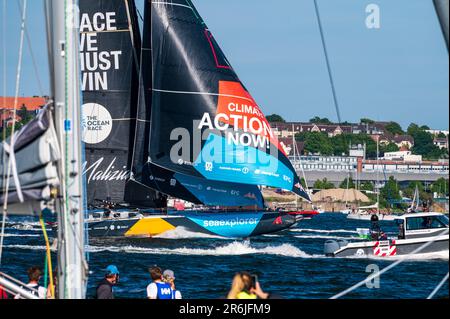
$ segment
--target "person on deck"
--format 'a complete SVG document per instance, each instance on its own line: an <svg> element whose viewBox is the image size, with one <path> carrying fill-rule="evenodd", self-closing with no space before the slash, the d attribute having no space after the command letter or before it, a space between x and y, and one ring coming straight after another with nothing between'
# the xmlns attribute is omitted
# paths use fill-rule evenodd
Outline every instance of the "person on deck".
<svg viewBox="0 0 450 319"><path fill-rule="evenodd" d="M163 272L163 274L164 282L169 283L171 286L172 291L173 295L172 294L172 299L182 299L182 296L180 291L178 290L176 290L175 282L175 276L173 271L169 269L168 269Z"/></svg>
<svg viewBox="0 0 450 319"><path fill-rule="evenodd" d="M399 229L398 239L405 239L405 231L404 224L405 223L401 222L398 227Z"/></svg>
<svg viewBox="0 0 450 319"><path fill-rule="evenodd" d="M379 224L379 219L376 213L373 213L371 217L371 225L370 229L372 238L374 240L378 240L381 230Z"/></svg>
<svg viewBox="0 0 450 319"><path fill-rule="evenodd" d="M154 266L150 268L149 267L149 271L152 281L147 287L147 297L150 299L173 299L173 292L170 284L163 281L163 274L161 268L157 267L158 266Z"/></svg>
<svg viewBox="0 0 450 319"><path fill-rule="evenodd" d="M119 279L119 272L118 268L114 265L109 265L106 269L106 271L105 278L101 281L96 290L96 298L99 299L114 299L113 287L118 283Z"/></svg>
<svg viewBox="0 0 450 319"><path fill-rule="evenodd" d="M44 299L46 298L47 290L46 288L39 285L39 282L42 276L42 272L40 268L36 266L35 266L28 268L28 273L29 281L27 285L26 284L26 288L31 288L30 291L33 295L35 295L40 299ZM21 299L20 295L16 295L14 299Z"/></svg>

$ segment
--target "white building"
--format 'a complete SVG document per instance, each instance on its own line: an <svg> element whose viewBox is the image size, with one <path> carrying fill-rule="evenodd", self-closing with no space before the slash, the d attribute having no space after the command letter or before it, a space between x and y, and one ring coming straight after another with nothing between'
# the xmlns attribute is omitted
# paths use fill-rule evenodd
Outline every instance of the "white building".
<svg viewBox="0 0 450 319"><path fill-rule="evenodd" d="M414 162L422 162L422 156L420 155L413 155L411 151L400 151L396 152L386 152L384 155L383 159L388 160L395 161Z"/></svg>
<svg viewBox="0 0 450 319"><path fill-rule="evenodd" d="M427 130L425 131L431 134L436 136L440 134L441 133L442 133L447 136L449 135L449 131L447 130L435 130L429 129L431 130Z"/></svg>

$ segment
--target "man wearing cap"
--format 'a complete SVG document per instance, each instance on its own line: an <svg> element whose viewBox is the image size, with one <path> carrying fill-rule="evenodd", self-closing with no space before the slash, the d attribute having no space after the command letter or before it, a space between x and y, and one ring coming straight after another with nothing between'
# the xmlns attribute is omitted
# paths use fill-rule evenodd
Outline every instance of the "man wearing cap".
<svg viewBox="0 0 450 319"><path fill-rule="evenodd" d="M175 276L173 271L169 269L168 269L163 272L163 278L166 283L170 284L172 291L172 299L182 299L182 296L180 291L176 289L174 281L175 281Z"/></svg>
<svg viewBox="0 0 450 319"><path fill-rule="evenodd" d="M105 277L100 283L97 288L96 293L97 291L97 299L114 299L113 288L114 285L116 285L119 279L119 273L118 268L114 265L110 265L106 268L106 272Z"/></svg>

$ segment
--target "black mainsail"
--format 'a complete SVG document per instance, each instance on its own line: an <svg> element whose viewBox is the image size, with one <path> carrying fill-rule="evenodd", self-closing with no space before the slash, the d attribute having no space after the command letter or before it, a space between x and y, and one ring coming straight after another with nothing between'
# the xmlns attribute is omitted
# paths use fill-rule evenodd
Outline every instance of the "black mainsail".
<svg viewBox="0 0 450 319"><path fill-rule="evenodd" d="M309 197L302 187L295 171L259 107L240 80L202 19L190 0L157 1L146 0L145 24L151 24L151 29L143 33L144 42L150 42L152 83L146 87L151 93L151 123L149 156L152 163L174 172L204 180L278 187L292 191L309 201Z"/></svg>
<svg viewBox="0 0 450 319"><path fill-rule="evenodd" d="M86 176L88 204L95 205L97 199L120 203L124 202L126 182L130 179L134 151L135 139L137 132L137 109L139 89L139 58L140 44L139 30L133 0L80 0L80 30L81 42L80 47L83 99L82 114L83 140L85 144L85 155L84 172ZM130 198L136 200L142 205L151 207L155 206L158 195L155 191L145 188L140 190L138 198Z"/></svg>

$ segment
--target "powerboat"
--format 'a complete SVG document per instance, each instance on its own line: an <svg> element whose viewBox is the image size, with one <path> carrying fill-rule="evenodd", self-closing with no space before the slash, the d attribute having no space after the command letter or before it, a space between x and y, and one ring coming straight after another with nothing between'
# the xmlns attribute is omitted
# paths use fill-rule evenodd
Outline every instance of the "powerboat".
<svg viewBox="0 0 450 319"><path fill-rule="evenodd" d="M430 253L448 251L449 247L449 221L448 216L435 212L429 212L425 213L419 213L405 214L396 218L399 230L398 236L391 238L380 236L383 233L371 234L371 238L366 241L350 243L344 240L337 241L333 240L326 241L324 247L324 255L334 257L349 257L353 256L368 257L375 256L380 257L384 257L410 254L422 246L428 243L430 244L417 253ZM360 238L363 233L359 228ZM366 231L365 235L369 234Z"/></svg>

